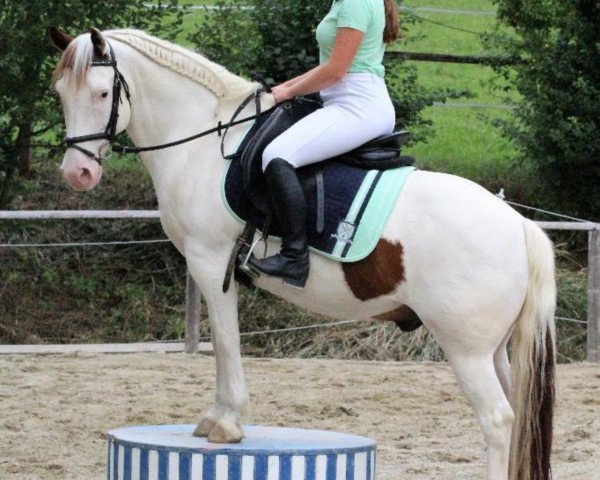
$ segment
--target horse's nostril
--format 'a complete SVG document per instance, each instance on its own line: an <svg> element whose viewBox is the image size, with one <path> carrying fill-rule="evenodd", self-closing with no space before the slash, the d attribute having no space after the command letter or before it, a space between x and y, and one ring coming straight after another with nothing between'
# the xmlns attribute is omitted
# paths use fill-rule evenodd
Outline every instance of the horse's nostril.
<svg viewBox="0 0 600 480"><path fill-rule="evenodd" d="M87 168L82 168L80 174L80 179L85 180L90 180L92 179L92 175L91 171Z"/></svg>

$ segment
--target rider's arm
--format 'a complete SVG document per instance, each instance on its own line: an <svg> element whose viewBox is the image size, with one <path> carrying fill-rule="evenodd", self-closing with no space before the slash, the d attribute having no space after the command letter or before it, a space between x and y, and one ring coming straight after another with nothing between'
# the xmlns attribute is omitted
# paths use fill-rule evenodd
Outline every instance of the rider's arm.
<svg viewBox="0 0 600 480"><path fill-rule="evenodd" d="M309 75L315 70L320 67L316 67L311 70L305 73L291 79L279 85L282 85L280 86L290 87L296 84L300 81L307 77Z"/></svg>
<svg viewBox="0 0 600 480"><path fill-rule="evenodd" d="M364 37L364 33L358 30L350 28L338 28L336 38L331 56L328 61L303 75L294 79L288 84L283 84L272 89L277 102L288 100L295 97L315 93L324 89L339 81L346 75L352 64Z"/></svg>

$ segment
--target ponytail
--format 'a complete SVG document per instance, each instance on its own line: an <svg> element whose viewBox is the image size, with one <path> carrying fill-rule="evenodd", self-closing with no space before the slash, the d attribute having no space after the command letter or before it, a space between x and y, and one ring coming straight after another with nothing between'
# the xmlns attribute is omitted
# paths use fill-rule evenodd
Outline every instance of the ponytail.
<svg viewBox="0 0 600 480"><path fill-rule="evenodd" d="M400 38L399 23L398 13L396 4L396 0L383 0L385 5L386 25L384 32L384 43L390 43Z"/></svg>

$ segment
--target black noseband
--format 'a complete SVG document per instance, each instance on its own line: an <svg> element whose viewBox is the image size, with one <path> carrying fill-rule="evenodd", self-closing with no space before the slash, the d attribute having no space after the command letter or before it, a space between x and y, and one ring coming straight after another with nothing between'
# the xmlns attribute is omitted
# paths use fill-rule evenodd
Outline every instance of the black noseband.
<svg viewBox="0 0 600 480"><path fill-rule="evenodd" d="M116 136L116 131L119 115L119 103L122 103L121 96L121 89L123 88L128 102L131 104L129 87L125 79L117 67L117 63L113 49L109 42L110 60L91 61L91 67L112 67L114 72L111 113L106 127L104 132L75 137L66 137L65 141L67 148L73 148L81 152L102 165L102 158L99 153L95 154L77 144L94 140L106 140L111 144Z"/></svg>

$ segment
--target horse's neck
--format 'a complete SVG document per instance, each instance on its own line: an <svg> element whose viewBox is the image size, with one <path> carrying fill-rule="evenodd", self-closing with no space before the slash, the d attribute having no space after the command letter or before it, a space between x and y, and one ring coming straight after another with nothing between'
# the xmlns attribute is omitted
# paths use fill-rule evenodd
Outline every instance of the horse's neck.
<svg viewBox="0 0 600 480"><path fill-rule="evenodd" d="M237 98L219 102L216 96L207 88L167 68L157 64L131 48L121 45L117 54L120 63L131 77L133 90L132 99L132 113L127 132L134 143L140 147L163 144L179 140L216 126L220 120L226 124L243 98ZM214 134L197 141L180 146L142 154L142 160L149 171L158 193L162 190L166 182L175 182L180 175L195 175L195 171L204 173L199 181L215 181L207 176L212 171L217 171L211 165L223 165L219 161L218 136ZM234 143L246 126L242 126L232 130L229 141L230 145ZM191 154L195 156L192 169L186 168ZM252 91L253 85L248 82L248 94ZM250 105L244 115L251 111L254 107Z"/></svg>
<svg viewBox="0 0 600 480"><path fill-rule="evenodd" d="M162 224L168 235L182 252L184 247L182 238L192 237L212 239L220 248L236 235L240 225L226 211L221 200L221 182L226 164L221 157L219 135L213 134L201 139L176 147L141 154L142 160L151 175L160 206ZM219 102L216 96L207 88L148 59L138 52L120 44L116 54L124 74L128 75L132 92L131 118L127 131L136 146L142 147L162 144L179 140L214 127L221 121L226 123L240 104L243 98L230 98ZM229 152L237 145L248 125L241 125L231 130L225 150ZM273 96L265 96L263 108L271 107L274 103ZM254 105L249 105L242 115L249 116L254 110ZM254 89L253 85L248 82L248 94ZM239 96L244 97L241 90Z"/></svg>
<svg viewBox="0 0 600 480"><path fill-rule="evenodd" d="M155 63L129 48L123 48L118 52L120 64L124 66L131 77L133 90L131 116L127 131L134 144L141 147L158 145L175 141L190 136L205 128L214 121L218 103L216 97L199 84ZM142 158L155 183L159 182L182 161L182 147L143 153ZM164 161L164 157L169 157L169 162Z"/></svg>

